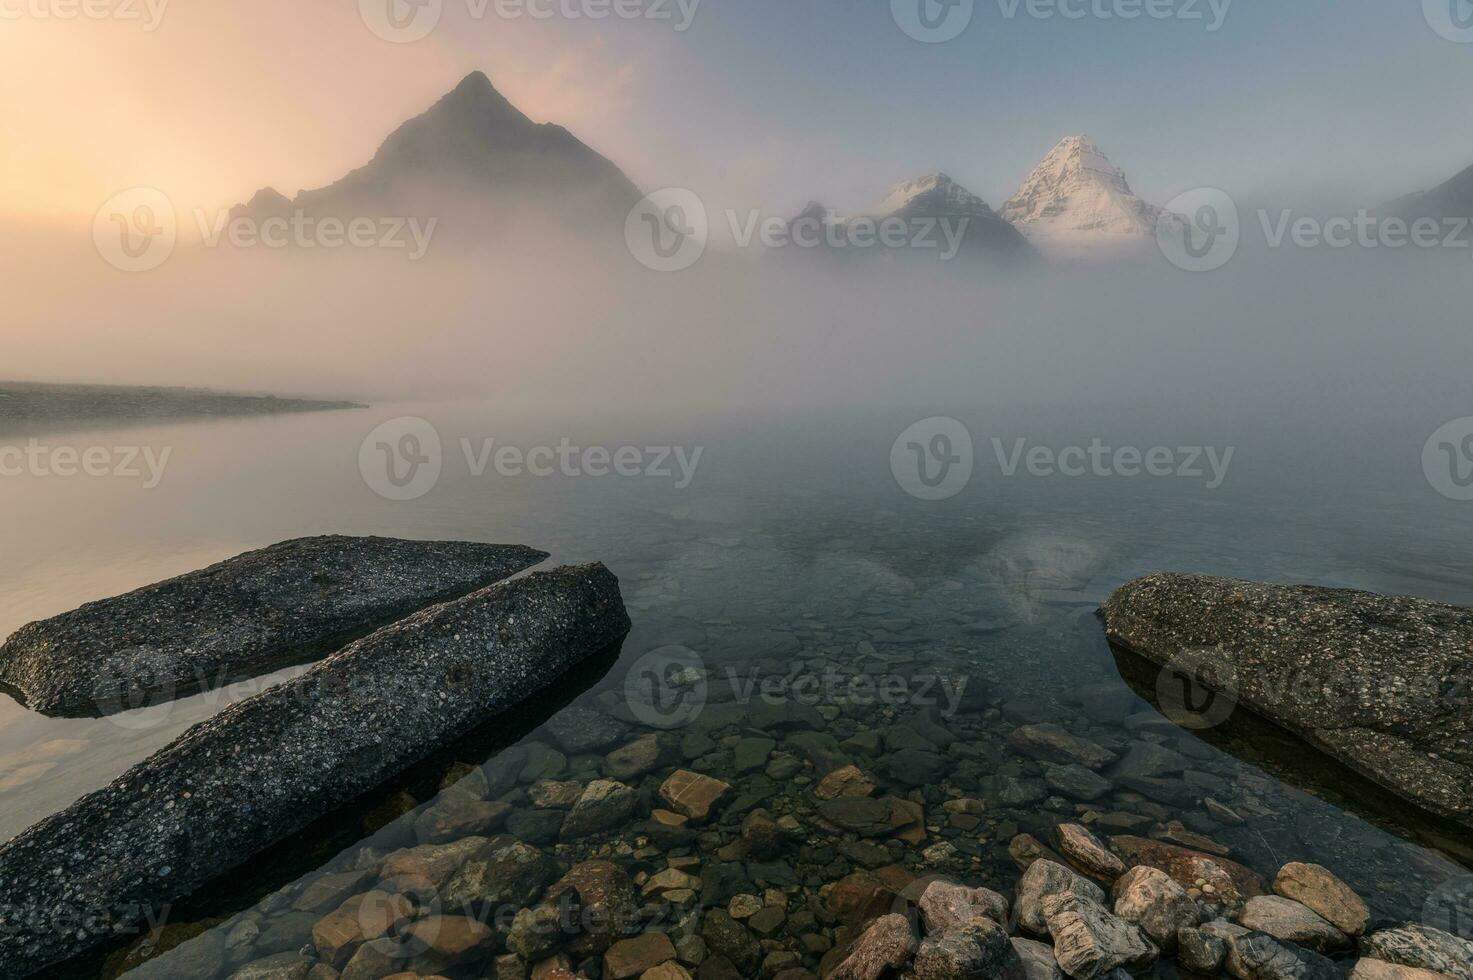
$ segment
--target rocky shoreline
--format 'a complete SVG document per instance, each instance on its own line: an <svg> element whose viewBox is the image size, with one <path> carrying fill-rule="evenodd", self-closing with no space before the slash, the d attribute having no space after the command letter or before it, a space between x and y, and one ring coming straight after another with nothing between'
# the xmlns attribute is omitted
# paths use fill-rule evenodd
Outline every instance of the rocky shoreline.
<svg viewBox="0 0 1473 980"><path fill-rule="evenodd" d="M269 846L400 772L426 754L556 682L559 676L620 640L630 627L616 580L602 565L588 565L532 574L423 611L355 642L289 682L269 689L196 726L106 787L36 825L0 849L0 892L6 903L0 922L0 977L23 977L127 930Z"/></svg>
<svg viewBox="0 0 1473 980"><path fill-rule="evenodd" d="M174 699L205 687L218 687L292 663L303 662L431 605L462 596L541 563L549 555L524 546L402 540L371 537L324 536L286 541L21 628L0 647L0 683L17 693L29 709L52 716L101 716Z"/></svg>
<svg viewBox="0 0 1473 980"><path fill-rule="evenodd" d="M1176 672L1183 680L1221 698L1224 711L1239 705L1287 729L1360 774L1432 814L1473 831L1473 610L1413 598L1304 586L1281 586L1194 575L1155 575L1126 584L1104 603L1101 613L1110 642Z"/></svg>

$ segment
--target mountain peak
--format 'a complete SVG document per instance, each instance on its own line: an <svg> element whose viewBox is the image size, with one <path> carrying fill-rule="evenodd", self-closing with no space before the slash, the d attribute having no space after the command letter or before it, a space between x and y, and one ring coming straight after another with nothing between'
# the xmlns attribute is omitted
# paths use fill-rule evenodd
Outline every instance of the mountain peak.
<svg viewBox="0 0 1473 980"><path fill-rule="evenodd" d="M897 184L882 201L871 210L870 214L878 216L897 214L904 216L923 213L929 217L949 215L979 217L996 219L997 215L984 199L965 188L944 172L939 171Z"/></svg>
<svg viewBox="0 0 1473 980"><path fill-rule="evenodd" d="M1055 145L1002 208L1001 214L1039 244L1072 248L1100 244L1136 241L1153 237L1161 210L1141 200L1131 189L1125 175L1086 134L1065 138Z"/></svg>
<svg viewBox="0 0 1473 980"><path fill-rule="evenodd" d="M410 213L407 208L445 209L449 202L509 209L534 207L571 216L575 222L613 217L621 222L640 194L620 169L558 125L535 123L498 92L484 72L474 70L426 111L399 126L386 138L370 161L327 187L302 192L292 203L271 191L262 192L242 209L258 213L282 209L284 204L313 213L359 213L364 209Z"/></svg>
<svg viewBox="0 0 1473 980"><path fill-rule="evenodd" d="M492 84L485 72L475 71L465 77L427 112L419 118L447 126L465 126L477 129L489 127L511 126L529 127L535 124L508 101Z"/></svg>
<svg viewBox="0 0 1473 980"><path fill-rule="evenodd" d="M489 78L483 71L475 70L466 75L456 87L454 91L494 91L494 87Z"/></svg>
<svg viewBox="0 0 1473 980"><path fill-rule="evenodd" d="M1063 138L1056 146L1054 150L1063 150L1073 153L1084 152L1099 153L1097 146L1088 134L1079 134Z"/></svg>

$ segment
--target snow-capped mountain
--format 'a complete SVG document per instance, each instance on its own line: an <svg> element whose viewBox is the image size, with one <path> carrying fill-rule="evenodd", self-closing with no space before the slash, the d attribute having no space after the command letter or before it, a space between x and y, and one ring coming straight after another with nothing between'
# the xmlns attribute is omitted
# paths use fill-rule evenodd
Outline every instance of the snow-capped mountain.
<svg viewBox="0 0 1473 980"><path fill-rule="evenodd" d="M888 219L902 219L913 236L925 235L939 244L938 252L984 256L1000 260L1013 260L1031 257L1035 254L1025 238L982 199L942 172L899 183L875 206L859 213L843 214L816 202L811 203L790 223L796 228L800 221L816 222L839 231L837 238L844 239L843 230L861 219L876 226ZM921 254L924 249L914 248L909 250Z"/></svg>
<svg viewBox="0 0 1473 980"><path fill-rule="evenodd" d="M1077 254L1095 251L1104 246L1130 245L1154 239L1163 210L1138 198L1131 189L1122 170L1107 158L1086 135L1068 137L1054 147L1001 209L1001 216L1015 226L1045 252Z"/></svg>
<svg viewBox="0 0 1473 980"><path fill-rule="evenodd" d="M484 73L472 72L427 111L399 126L384 142L371 161L324 188L303 191L293 200L267 187L231 213L260 217L302 212L346 218L362 215L465 215L471 228L499 209L514 207L561 215L579 223L610 220L621 222L641 194L620 169L559 125L533 122L497 91Z"/></svg>

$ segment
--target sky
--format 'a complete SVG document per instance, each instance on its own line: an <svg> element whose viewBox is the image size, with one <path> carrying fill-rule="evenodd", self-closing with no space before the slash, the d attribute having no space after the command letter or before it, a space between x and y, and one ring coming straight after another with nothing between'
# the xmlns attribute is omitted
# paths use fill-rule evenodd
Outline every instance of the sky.
<svg viewBox="0 0 1473 980"><path fill-rule="evenodd" d="M864 208L900 180L943 169L997 207L1060 137L1086 132L1127 172L1138 194L1161 203L1189 188L1218 185L1242 201L1325 210L1370 205L1444 181L1473 162L1473 44L1446 40L1431 28L1420 0L1233 0L1218 19L1209 0L1154 0L1170 18L1104 19L1088 12L1088 3L1109 10L1147 0L1032 0L1086 9L1082 19L1032 17L1026 2L977 0L963 32L940 44L908 37L885 0L618 0L633 5L660 3L670 18L571 18L558 11L606 0L420 0L441 5L435 30L410 44L384 40L369 27L391 0L85 0L94 16L76 16L81 0L0 0L0 215L88 217L119 189L159 187L183 207L228 207L268 184L289 194L328 183L369 159L387 133L478 69L530 117L560 123L619 164L640 187L688 186L717 206L792 213L812 198L841 209ZM531 17L526 2L548 5L553 17Z"/></svg>

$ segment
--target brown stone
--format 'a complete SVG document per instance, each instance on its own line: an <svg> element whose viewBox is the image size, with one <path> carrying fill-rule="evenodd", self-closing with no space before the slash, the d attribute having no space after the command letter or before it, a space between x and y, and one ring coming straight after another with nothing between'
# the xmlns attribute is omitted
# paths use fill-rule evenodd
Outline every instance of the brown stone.
<svg viewBox="0 0 1473 980"><path fill-rule="evenodd" d="M394 879L422 879L437 889L442 887L461 866L492 842L486 837L468 837L448 844L424 844L416 847L393 852L386 857L380 871L379 880L384 883Z"/></svg>
<svg viewBox="0 0 1473 980"><path fill-rule="evenodd" d="M850 765L835 770L824 776L815 787L815 796L821 800L829 800L839 798L849 799L867 797L873 793L876 787L875 781L856 766Z"/></svg>
<svg viewBox="0 0 1473 980"><path fill-rule="evenodd" d="M472 918L455 915L431 915L412 924L407 931L408 940L416 951L438 955L452 961L473 951L491 945L496 935L489 926Z"/></svg>
<svg viewBox="0 0 1473 980"><path fill-rule="evenodd" d="M392 895L379 889L348 898L336 910L317 922L312 929L313 943L322 959L339 968L350 959L358 947L386 935L396 924L408 918L414 909L408 899L401 895Z"/></svg>
<svg viewBox="0 0 1473 980"><path fill-rule="evenodd" d="M1152 832L1150 836L1154 839L1215 855L1225 857L1230 853L1230 848L1207 836L1190 830L1179 821L1174 820Z"/></svg>
<svg viewBox="0 0 1473 980"><path fill-rule="evenodd" d="M588 931L570 942L570 950L580 956L596 955L604 952L618 939L631 936L639 927L638 900L634 885L627 872L612 862L604 859L595 859L578 863L548 889L545 900L556 905L570 892L576 896L579 910L578 920Z"/></svg>
<svg viewBox="0 0 1473 980"><path fill-rule="evenodd" d="M1283 865L1273 883L1273 890L1276 894L1303 904L1346 934L1353 936L1361 934L1369 923L1370 913L1364 901L1347 885L1327 869L1319 865L1295 862Z"/></svg>
<svg viewBox="0 0 1473 980"><path fill-rule="evenodd" d="M1254 897L1244 905L1239 921L1243 927L1322 953L1332 952L1350 946L1348 937L1324 918L1299 902L1276 895Z"/></svg>
<svg viewBox="0 0 1473 980"><path fill-rule="evenodd" d="M827 976L827 980L878 980L892 971L899 972L909 961L917 949L918 941L910 922L903 915L891 913L878 918L851 944L844 957Z"/></svg>
<svg viewBox="0 0 1473 980"><path fill-rule="evenodd" d="M1399 965L1371 958L1363 958L1358 960L1348 974L1348 980L1452 980L1447 974L1418 968Z"/></svg>
<svg viewBox="0 0 1473 980"><path fill-rule="evenodd" d="M1147 866L1135 866L1115 882L1112 892L1115 914L1126 921L1139 926L1157 946L1169 952L1175 950L1179 930L1197 925L1201 919L1201 909L1184 888L1163 871Z"/></svg>
<svg viewBox="0 0 1473 980"><path fill-rule="evenodd" d="M1146 865L1163 870L1187 890L1197 887L1196 882L1202 880L1213 886L1213 892L1224 904L1237 909L1250 898L1267 893L1266 883L1263 877L1253 870L1222 857L1202 853L1166 843L1128 835L1119 835L1109 839L1113 849L1127 866Z"/></svg>
<svg viewBox="0 0 1473 980"><path fill-rule="evenodd" d="M532 966L530 973L530 980L570 980L573 976L573 964L570 958L564 953L559 953L540 961Z"/></svg>
<svg viewBox="0 0 1473 980"><path fill-rule="evenodd" d="M1048 860L1061 865L1066 863L1062 856L1026 832L1013 837L1008 846L1009 854L1020 871L1026 871L1036 860Z"/></svg>
<svg viewBox="0 0 1473 980"><path fill-rule="evenodd" d="M574 781L541 780L528 788L528 797L535 807L543 809L571 809L580 799L584 791L584 784Z"/></svg>
<svg viewBox="0 0 1473 980"><path fill-rule="evenodd" d="M917 902L927 935L939 934L954 926L961 925L978 914L1004 924L1008 922L1008 902L1001 894L985 888L973 888L943 879L935 879L926 886Z"/></svg>
<svg viewBox="0 0 1473 980"><path fill-rule="evenodd" d="M462 839L468 836L492 832L503 822L512 809L511 805L503 802L486 802L472 799L464 795L451 793L443 796L416 818L414 825L416 839L422 843L442 843Z"/></svg>
<svg viewBox="0 0 1473 980"><path fill-rule="evenodd" d="M831 914L843 921L855 921L862 923L875 916L891 910L898 896L898 890L891 887L874 872L861 870L851 873L833 884L827 893L825 903Z"/></svg>
<svg viewBox="0 0 1473 980"><path fill-rule="evenodd" d="M1056 828L1060 852L1081 872L1098 881L1109 884L1125 873L1126 868L1120 858L1111 852L1102 841L1086 828L1078 824L1062 824Z"/></svg>
<svg viewBox="0 0 1473 980"><path fill-rule="evenodd" d="M293 904L293 908L299 911L319 913L335 908L361 888L373 874L368 868L346 872L322 875L306 886Z"/></svg>
<svg viewBox="0 0 1473 980"><path fill-rule="evenodd" d="M675 958L676 952L668 936L662 933L646 933L614 943L604 954L604 976L610 980L618 980L639 975L665 962Z"/></svg>
<svg viewBox="0 0 1473 980"><path fill-rule="evenodd" d="M670 775L660 787L659 795L671 808L694 821L701 822L710 816L712 808L731 791L731 786L720 780L681 768Z"/></svg>

